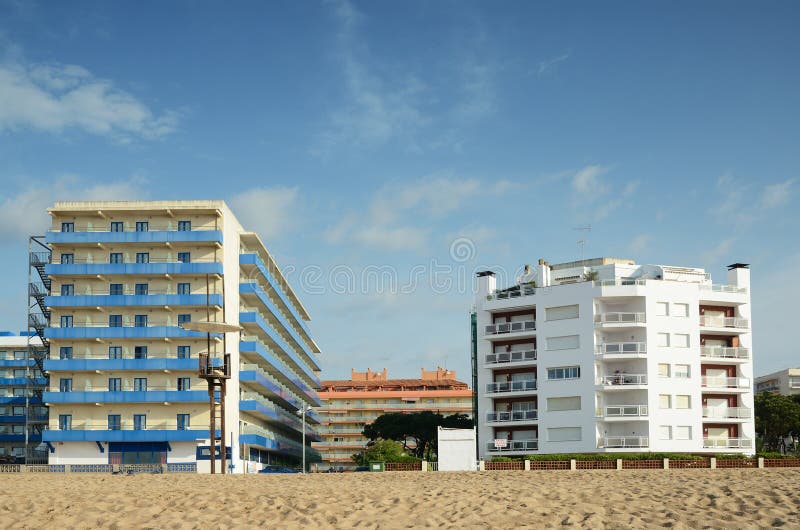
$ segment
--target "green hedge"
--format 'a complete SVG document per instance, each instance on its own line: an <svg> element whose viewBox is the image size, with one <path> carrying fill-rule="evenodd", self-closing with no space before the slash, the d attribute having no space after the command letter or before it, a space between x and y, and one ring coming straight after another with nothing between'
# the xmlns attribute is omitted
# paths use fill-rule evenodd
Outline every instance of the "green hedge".
<svg viewBox="0 0 800 530"><path fill-rule="evenodd" d="M674 453L591 453L587 454L552 454L530 455L523 458L533 461L565 461L569 460L592 461L602 461L622 459L623 460L661 460L667 458L673 460L701 460L707 457L697 455Z"/></svg>

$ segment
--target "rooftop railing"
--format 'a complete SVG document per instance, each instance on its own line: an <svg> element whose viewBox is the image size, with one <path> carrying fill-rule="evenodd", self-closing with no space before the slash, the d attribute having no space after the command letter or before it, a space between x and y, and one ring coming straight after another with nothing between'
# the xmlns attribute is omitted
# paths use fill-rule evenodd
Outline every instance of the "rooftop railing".
<svg viewBox="0 0 800 530"><path fill-rule="evenodd" d="M700 326L726 328L736 328L745 329L749 328L749 320L744 318L701 315L700 318Z"/></svg>
<svg viewBox="0 0 800 530"><path fill-rule="evenodd" d="M702 411L703 418L726 419L750 419L752 416L752 410L745 407L704 407Z"/></svg>
<svg viewBox="0 0 800 530"><path fill-rule="evenodd" d="M601 355L610 354L608 355L617 354L642 354L647 353L646 342L615 342L613 343L603 343L596 346L596 354Z"/></svg>
<svg viewBox="0 0 800 530"><path fill-rule="evenodd" d="M732 285L716 284L700 284L700 289L715 292L733 293L742 294L747 292L747 288Z"/></svg>
<svg viewBox="0 0 800 530"><path fill-rule="evenodd" d="M489 335L511 333L526 331L532 331L536 329L536 325L535 320L527 320L529 321L512 322L491 324L485 326L485 334Z"/></svg>
<svg viewBox="0 0 800 530"><path fill-rule="evenodd" d="M749 348L737 347L711 346L701 346L700 353L701 358L732 359L750 359L750 352Z"/></svg>
<svg viewBox="0 0 800 530"><path fill-rule="evenodd" d="M625 374L622 373L616 374L605 375L598 378L596 384L605 386L645 385L647 384L647 374Z"/></svg>
<svg viewBox="0 0 800 530"><path fill-rule="evenodd" d="M500 291L496 291L496 292L487 296L487 300L501 300L518 298L522 297L531 296L536 293L536 287L522 286L520 288Z"/></svg>
<svg viewBox="0 0 800 530"><path fill-rule="evenodd" d="M645 323L646 321L645 313L641 312L607 312L594 315L594 323L611 323L615 324L626 323Z"/></svg>
<svg viewBox="0 0 800 530"><path fill-rule="evenodd" d="M537 361L537 350L520 350L517 351L489 353L485 355L485 364L499 364L529 361Z"/></svg>
<svg viewBox="0 0 800 530"><path fill-rule="evenodd" d="M536 390L537 384L536 380L521 380L523 381L500 382L488 383L486 386L486 393L503 393L508 392L531 391Z"/></svg>
<svg viewBox="0 0 800 530"><path fill-rule="evenodd" d="M526 410L524 411L515 411L493 412L488 412L485 419L489 422L512 422L517 421L538 420L538 410Z"/></svg>
<svg viewBox="0 0 800 530"><path fill-rule="evenodd" d="M749 438L703 438L703 448L733 448L737 449L741 448L745 449L753 447L753 440Z"/></svg>
<svg viewBox="0 0 800 530"><path fill-rule="evenodd" d="M608 436L600 438L597 446L604 448L638 448L649 447L649 437L643 436Z"/></svg>
<svg viewBox="0 0 800 530"><path fill-rule="evenodd" d="M646 279L609 279L607 280L597 280L593 281L594 286L606 287L617 286L641 286L646 284Z"/></svg>

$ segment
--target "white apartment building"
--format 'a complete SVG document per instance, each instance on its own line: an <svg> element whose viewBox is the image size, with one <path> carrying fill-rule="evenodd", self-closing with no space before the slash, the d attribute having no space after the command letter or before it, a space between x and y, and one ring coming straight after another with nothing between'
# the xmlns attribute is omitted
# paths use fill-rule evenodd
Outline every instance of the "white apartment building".
<svg viewBox="0 0 800 530"><path fill-rule="evenodd" d="M545 453L631 452L754 453L754 436L750 310L750 272L747 264L730 265L726 285L714 284L704 269L640 264L626 259L600 258L552 265L542 260L534 271L528 268L515 286L499 289L492 271L478 273L476 308L478 379L479 455L483 457Z"/></svg>
<svg viewBox="0 0 800 530"><path fill-rule="evenodd" d="M755 378L756 388L756 393L765 392L774 392L789 396L792 395L800 394L800 368L789 368L780 371L760 376Z"/></svg>
<svg viewBox="0 0 800 530"><path fill-rule="evenodd" d="M32 290L40 294L42 312L30 319L50 351L43 368L49 375L49 390L42 395L49 412L49 425L42 435L52 464L162 464L210 470L210 417L208 386L198 372L198 357L206 352L220 363L224 354L230 354L231 366L226 395L225 433L215 420L217 434L225 443L233 473L273 461L301 461L303 422L296 412L318 404L318 348L307 326L309 316L257 234L244 228L223 201L139 201L135 202L58 202L48 210L53 220L42 250L30 256L42 279ZM183 328L187 322L224 322L241 326L241 332L214 334L208 349L206 334ZM315 413L306 414L308 440L314 440Z"/></svg>

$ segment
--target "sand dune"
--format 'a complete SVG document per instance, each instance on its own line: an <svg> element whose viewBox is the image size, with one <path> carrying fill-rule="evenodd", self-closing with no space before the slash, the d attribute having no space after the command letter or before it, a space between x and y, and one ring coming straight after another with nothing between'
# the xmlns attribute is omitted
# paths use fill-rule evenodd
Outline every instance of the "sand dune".
<svg viewBox="0 0 800 530"><path fill-rule="evenodd" d="M29 474L0 476L0 526L7 528L330 528L396 528L421 527L488 528L552 528L566 526L593 528L748 528L771 527L800 528L800 469L733 470L686 470L569 471L453 473L390 472L346 474L217 476L201 475L47 475Z"/></svg>

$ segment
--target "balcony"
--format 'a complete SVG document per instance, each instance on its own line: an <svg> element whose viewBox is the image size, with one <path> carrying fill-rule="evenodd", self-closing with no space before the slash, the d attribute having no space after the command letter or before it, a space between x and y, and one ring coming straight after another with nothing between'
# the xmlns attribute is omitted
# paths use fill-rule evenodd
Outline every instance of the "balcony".
<svg viewBox="0 0 800 530"><path fill-rule="evenodd" d="M732 285L716 284L700 284L700 290L722 293L747 294L747 288Z"/></svg>
<svg viewBox="0 0 800 530"><path fill-rule="evenodd" d="M622 417L626 418L635 417L643 417L648 416L648 405L608 405L604 407L598 408L596 414L599 417L614 418Z"/></svg>
<svg viewBox="0 0 800 530"><path fill-rule="evenodd" d="M493 335L534 331L536 328L535 320L530 320L526 321L490 324L485 326L485 335Z"/></svg>
<svg viewBox="0 0 800 530"><path fill-rule="evenodd" d="M750 388L750 382L749 378L717 376L702 376L701 383L701 387L708 389L731 390L745 390Z"/></svg>
<svg viewBox="0 0 800 530"><path fill-rule="evenodd" d="M592 284L596 287L604 287L627 286L642 286L646 285L646 279L611 279L609 280L594 280Z"/></svg>
<svg viewBox="0 0 800 530"><path fill-rule="evenodd" d="M190 262L180 262L175 259L161 258L150 258L147 263L126 262L122 263L111 263L105 259L94 261L76 259L71 263L52 263L45 266L45 273L50 276L116 275L189 275L222 274L224 269L222 263L213 259L194 259Z"/></svg>
<svg viewBox="0 0 800 530"><path fill-rule="evenodd" d="M513 289L498 291L492 294L487 295L487 301L498 300L506 300L536 295L536 287L522 286L516 289Z"/></svg>
<svg viewBox="0 0 800 530"><path fill-rule="evenodd" d="M637 386L647 385L647 374L624 374L616 374L604 375L596 379L596 384L605 387L612 388L616 387Z"/></svg>
<svg viewBox="0 0 800 530"><path fill-rule="evenodd" d="M753 440L748 438L703 438L703 447L706 448L740 449L749 449L753 447Z"/></svg>
<svg viewBox="0 0 800 530"><path fill-rule="evenodd" d="M608 327L615 328L642 325L646 323L646 317L644 312L607 312L594 315L594 322L597 327Z"/></svg>
<svg viewBox="0 0 800 530"><path fill-rule="evenodd" d="M486 386L486 393L491 394L515 392L522 392L535 391L537 387L537 383L536 380L525 380L521 381L503 382L488 383Z"/></svg>
<svg viewBox="0 0 800 530"><path fill-rule="evenodd" d="M42 399L45 403L169 403L208 402L208 389L196 390L179 390L175 387L155 387L149 386L147 390L132 390L110 391L105 387L93 387L87 384L86 391L71 391L67 392L53 391L44 392Z"/></svg>
<svg viewBox="0 0 800 530"><path fill-rule="evenodd" d="M649 447L649 437L639 436L607 436L599 439L598 444L598 448L644 448Z"/></svg>
<svg viewBox="0 0 800 530"><path fill-rule="evenodd" d="M745 407L704 407L702 411L702 418L719 419L748 419L752 418L752 410Z"/></svg>
<svg viewBox="0 0 800 530"><path fill-rule="evenodd" d="M140 371L196 371L198 367L198 357L178 358L176 352L148 352L147 356L135 358L134 352L129 352L121 358L109 358L108 353L97 352L79 355L68 359L53 358L44 361L44 371L67 371L71 372L90 371L115 371L119 370Z"/></svg>
<svg viewBox="0 0 800 530"><path fill-rule="evenodd" d="M174 423L167 423L149 424L143 429L136 429L133 423L124 422L119 425L110 427L107 422L73 422L70 429L59 429L59 425L53 425L43 432L43 440L53 442L76 441L136 442L145 441L192 441L209 438L209 425L178 425Z"/></svg>
<svg viewBox="0 0 800 530"><path fill-rule="evenodd" d="M527 410L525 411L520 411L490 412L486 414L487 422L499 422L497 423L535 421L538 419L538 410Z"/></svg>
<svg viewBox="0 0 800 530"><path fill-rule="evenodd" d="M68 296L45 296L45 304L49 307L158 307L170 306L174 307L201 306L205 307L207 302L212 306L222 307L223 303L222 295L217 293L208 294L194 294L158 293L154 290L142 295L132 293L111 294L107 291L92 292L92 294Z"/></svg>
<svg viewBox="0 0 800 530"><path fill-rule="evenodd" d="M750 348L734 347L712 346L702 346L700 349L701 358L706 358L718 360L723 360L744 361L750 359Z"/></svg>
<svg viewBox="0 0 800 530"><path fill-rule="evenodd" d="M519 351L503 352L489 353L485 355L485 364L489 364L528 363L537 361L537 350L521 350Z"/></svg>
<svg viewBox="0 0 800 530"><path fill-rule="evenodd" d="M492 452L513 452L534 451L538 450L538 439L522 440L506 440L501 439L487 443L487 451Z"/></svg>
<svg viewBox="0 0 800 530"><path fill-rule="evenodd" d="M45 327L45 337L52 339L91 339L114 338L122 339L153 338L161 339L178 337L193 338L206 338L206 333L185 330L177 326L177 320L165 319L148 319L145 325L137 325L133 321L124 322L119 326L109 326L107 321L103 322L86 321L74 322L72 326L65 327L55 326L58 322L52 322L50 327Z"/></svg>
<svg viewBox="0 0 800 530"><path fill-rule="evenodd" d="M645 356L647 352L646 342L616 342L614 343L604 343L597 345L595 351L596 355L608 356L609 357L629 358Z"/></svg>
<svg viewBox="0 0 800 530"><path fill-rule="evenodd" d="M214 228L195 228L191 230L176 230L166 226L146 231L110 231L108 227L75 226L75 231L65 232L54 230L48 231L46 238L47 242L51 244L94 245L101 243L170 243L174 242L223 244L223 232Z"/></svg>
<svg viewBox="0 0 800 530"><path fill-rule="evenodd" d="M749 320L744 318L700 315L700 327L726 328L743 329L749 329Z"/></svg>

